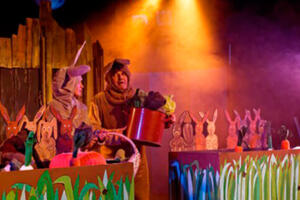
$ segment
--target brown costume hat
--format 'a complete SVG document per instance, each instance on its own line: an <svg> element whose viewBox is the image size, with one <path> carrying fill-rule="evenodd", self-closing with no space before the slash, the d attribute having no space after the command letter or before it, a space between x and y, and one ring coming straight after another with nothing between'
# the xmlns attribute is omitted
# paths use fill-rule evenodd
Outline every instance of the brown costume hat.
<svg viewBox="0 0 300 200"><path fill-rule="evenodd" d="M128 59L124 59L118 58L114 60L114 61L107 64L104 69L105 75L105 80L109 83L107 84L111 84L111 78L116 72L120 70L124 72L127 75L128 79L128 83L130 80L131 74L129 70L128 65L130 64L130 60Z"/></svg>

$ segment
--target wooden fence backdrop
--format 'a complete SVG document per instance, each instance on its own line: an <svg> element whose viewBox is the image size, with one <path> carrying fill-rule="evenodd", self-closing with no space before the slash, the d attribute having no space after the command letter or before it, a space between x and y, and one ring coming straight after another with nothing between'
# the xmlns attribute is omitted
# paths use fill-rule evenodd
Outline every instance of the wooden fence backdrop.
<svg viewBox="0 0 300 200"><path fill-rule="evenodd" d="M0 38L0 101L7 109L12 120L14 120L18 112L24 103L26 107L26 114L32 120L39 107L43 104L47 104L52 98L52 79L54 71L60 68L71 64L77 51L83 42L86 41L86 45L82 52L77 64L86 64L91 66L91 70L84 78L84 85L85 87L82 101L88 105L93 95L104 89L103 68L103 50L99 42L92 43L91 38L85 25L81 32L74 32L71 28L64 29L58 25L52 16L51 5L49 1L41 1L39 19L27 18L25 25L19 25L17 34L13 34L11 38ZM0 143L5 139L5 124L1 115L0 120Z"/></svg>

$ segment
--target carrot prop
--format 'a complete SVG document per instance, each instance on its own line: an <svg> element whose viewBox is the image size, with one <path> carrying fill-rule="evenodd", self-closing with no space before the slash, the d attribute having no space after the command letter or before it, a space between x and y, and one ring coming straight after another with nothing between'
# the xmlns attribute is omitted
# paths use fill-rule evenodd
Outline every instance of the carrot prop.
<svg viewBox="0 0 300 200"><path fill-rule="evenodd" d="M241 152L243 151L242 142L243 144L243 139L246 134L248 130L248 127L246 126L242 126L238 131L238 142L236 147L235 148L235 152Z"/></svg>
<svg viewBox="0 0 300 200"><path fill-rule="evenodd" d="M286 150L290 149L290 143L288 139L289 135L293 135L292 134L289 129L286 129L288 128L284 125L283 124L278 132L279 134L284 136L284 140L281 141L281 149L285 149Z"/></svg>

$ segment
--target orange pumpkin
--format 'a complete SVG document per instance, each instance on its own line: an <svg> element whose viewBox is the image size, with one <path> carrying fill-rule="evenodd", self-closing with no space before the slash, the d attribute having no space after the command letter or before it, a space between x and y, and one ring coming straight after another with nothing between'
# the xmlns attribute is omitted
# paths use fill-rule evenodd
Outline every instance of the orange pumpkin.
<svg viewBox="0 0 300 200"><path fill-rule="evenodd" d="M104 165L106 164L106 160L100 153L94 152L80 152L79 154L78 152L77 158L72 158L72 153L62 153L57 155L51 160L49 168L64 168L72 166L85 166L100 165Z"/></svg>
<svg viewBox="0 0 300 200"><path fill-rule="evenodd" d="M290 144L289 140L285 139L286 140L282 140L281 145L281 149L285 149L286 150L290 149Z"/></svg>

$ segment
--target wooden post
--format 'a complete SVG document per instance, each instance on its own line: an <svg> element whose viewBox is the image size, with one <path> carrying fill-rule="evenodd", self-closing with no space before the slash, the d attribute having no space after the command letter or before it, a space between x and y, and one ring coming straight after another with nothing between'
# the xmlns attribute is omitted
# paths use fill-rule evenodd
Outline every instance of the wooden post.
<svg viewBox="0 0 300 200"><path fill-rule="evenodd" d="M104 70L103 72L104 64L103 53L103 49L100 44L99 41L96 41L93 45L93 56L94 58L93 62L94 66L93 70L94 78L94 93L96 94L104 90Z"/></svg>
<svg viewBox="0 0 300 200"><path fill-rule="evenodd" d="M47 83L46 80L46 54L45 45L46 47L45 37L42 36L40 42L40 74L42 75L40 75L42 83L41 85L43 86L41 87L42 93L42 101L43 105L45 105L47 104L47 100L46 83Z"/></svg>

